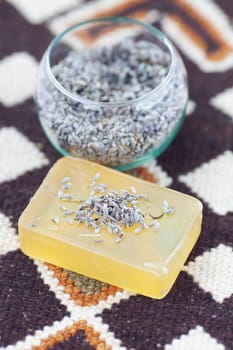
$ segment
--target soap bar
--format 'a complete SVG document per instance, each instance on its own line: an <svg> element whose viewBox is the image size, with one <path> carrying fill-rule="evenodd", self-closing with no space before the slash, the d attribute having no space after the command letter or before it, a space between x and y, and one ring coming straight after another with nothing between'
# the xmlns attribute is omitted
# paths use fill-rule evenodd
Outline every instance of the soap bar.
<svg viewBox="0 0 233 350"><path fill-rule="evenodd" d="M202 205L200 201L193 197L131 176L103 166L81 159L69 157L65 157L56 162L49 172L19 219L19 232L20 248L25 254L82 274L149 297L160 299L166 295L174 283L201 231L202 211ZM81 210L85 217L85 207L94 207L93 201L100 200L99 214L103 208L101 202L104 196L108 197L110 192L116 204L118 196L129 198L120 204L124 223L113 221L111 226L110 215L105 206L106 216L94 213L88 220L96 220L96 226L87 225L87 220L77 218L77 212ZM137 215L130 218L126 211L130 209L132 213L136 209ZM120 233L116 230L115 226L120 227ZM141 222L133 222L134 217Z"/></svg>

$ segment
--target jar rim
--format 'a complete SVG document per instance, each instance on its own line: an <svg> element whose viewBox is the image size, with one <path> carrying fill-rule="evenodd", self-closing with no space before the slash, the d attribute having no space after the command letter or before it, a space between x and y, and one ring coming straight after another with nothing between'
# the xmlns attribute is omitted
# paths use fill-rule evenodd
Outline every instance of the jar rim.
<svg viewBox="0 0 233 350"><path fill-rule="evenodd" d="M63 94L76 102L91 105L97 107L112 107L127 106L136 104L153 95L157 95L168 86L173 77L176 65L176 57L174 48L172 42L168 39L166 35L157 28L156 27L142 21L137 20L125 17L115 16L110 17L101 17L80 22L77 23L71 26L56 36L52 41L49 46L45 55L45 66L48 77L54 86ZM57 80L52 71L50 59L53 50L64 36L68 34L74 30L84 25L92 23L107 22L111 21L123 23L124 22L132 24L139 25L145 28L153 34L165 45L169 52L171 57L171 60L168 72L164 79L153 89L148 92L141 95L140 96L130 100L119 100L115 102L108 102L96 101L83 97L78 94L74 94L68 90Z"/></svg>

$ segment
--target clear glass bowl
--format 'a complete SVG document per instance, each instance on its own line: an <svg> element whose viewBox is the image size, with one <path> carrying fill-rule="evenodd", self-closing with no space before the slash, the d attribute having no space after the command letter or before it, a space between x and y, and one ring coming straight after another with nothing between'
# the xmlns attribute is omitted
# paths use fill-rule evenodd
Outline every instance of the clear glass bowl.
<svg viewBox="0 0 233 350"><path fill-rule="evenodd" d="M37 80L35 97L36 107L41 124L48 138L53 145L61 154L81 157L122 170L127 170L141 165L146 161L161 154L169 145L179 130L185 113L188 97L187 75L182 60L174 47L164 34L151 25L127 18L112 17L110 18L100 18L76 24L57 36L50 44L41 61ZM104 39L93 41L87 39L89 32L111 35L111 45L108 40L105 47ZM121 81L126 81L127 73L131 80L124 85ZM112 77L116 80L117 87L115 87ZM104 62L104 68L100 65Z"/></svg>

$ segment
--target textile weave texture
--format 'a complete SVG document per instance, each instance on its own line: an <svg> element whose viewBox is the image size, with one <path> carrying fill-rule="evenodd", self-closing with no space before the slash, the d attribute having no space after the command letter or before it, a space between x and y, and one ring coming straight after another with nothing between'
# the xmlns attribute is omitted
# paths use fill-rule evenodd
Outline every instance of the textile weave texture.
<svg viewBox="0 0 233 350"><path fill-rule="evenodd" d="M233 350L233 120L233 3L228 0L110 0L85 1L77 0L0 0L0 350L9 350L158 350ZM38 65L42 55L52 38L73 23L89 18L113 15L124 15L152 23L164 31L177 47L186 65L189 77L190 97L187 114L180 132L170 147L158 158L133 171L134 175L198 197L204 203L204 217L201 235L169 295L164 299L158 301L120 289L27 257L20 251L17 236L17 222L20 214L52 165L60 157L47 140L38 122L32 98ZM101 33L97 35L87 32L85 40L93 43L97 40L111 41L111 35L118 33Z"/></svg>

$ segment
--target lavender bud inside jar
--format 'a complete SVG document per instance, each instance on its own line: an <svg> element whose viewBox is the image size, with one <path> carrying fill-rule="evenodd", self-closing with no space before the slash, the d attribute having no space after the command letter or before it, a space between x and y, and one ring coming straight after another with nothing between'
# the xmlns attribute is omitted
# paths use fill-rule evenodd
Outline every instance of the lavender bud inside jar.
<svg viewBox="0 0 233 350"><path fill-rule="evenodd" d="M127 170L143 164L146 160L159 155L165 150L177 133L182 123L188 98L187 77L185 69L181 59L171 42L159 30L152 26L135 20L117 17L90 20L74 25L54 39L45 53L41 62L38 75L35 98L38 113L41 124L50 141L61 154L82 157L100 163L115 167L121 170ZM95 33L99 39L94 41Z"/></svg>

